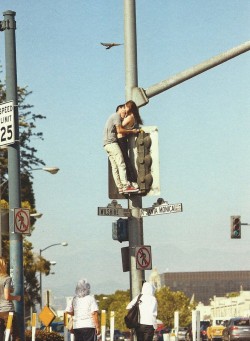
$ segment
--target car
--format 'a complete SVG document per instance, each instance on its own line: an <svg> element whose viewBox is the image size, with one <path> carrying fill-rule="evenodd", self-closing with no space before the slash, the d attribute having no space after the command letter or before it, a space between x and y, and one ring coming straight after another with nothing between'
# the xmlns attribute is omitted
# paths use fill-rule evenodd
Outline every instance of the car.
<svg viewBox="0 0 250 341"><path fill-rule="evenodd" d="M250 318L248 317L234 317L236 318L231 318L226 324L224 331L223 329L222 339L225 341L231 341L238 340L236 341L250 340Z"/></svg>
<svg viewBox="0 0 250 341"><path fill-rule="evenodd" d="M206 341L208 340L207 333L207 329L210 325L210 321L201 321L200 324L200 338L202 341Z"/></svg>
<svg viewBox="0 0 250 341"><path fill-rule="evenodd" d="M58 321L56 322L52 322L50 326L51 331L55 332L62 336L64 336L64 322L62 321ZM70 340L70 336L71 334L68 330L67 335L67 339ZM43 324L40 328L40 330L45 330L46 327Z"/></svg>
<svg viewBox="0 0 250 341"><path fill-rule="evenodd" d="M211 324L207 329L207 336L209 341L213 341L215 340L222 339L223 331L225 329L224 320L220 318L213 318L212 322L211 320Z"/></svg>
<svg viewBox="0 0 250 341"><path fill-rule="evenodd" d="M64 335L64 322L60 321L56 322L52 322L50 326L51 331L59 333L60 335ZM43 324L40 329L43 330L45 330L46 327Z"/></svg>
<svg viewBox="0 0 250 341"><path fill-rule="evenodd" d="M208 340L207 333L207 328L209 327L210 323L210 321L200 321L200 340L202 341L206 341ZM191 341L193 340L192 329L192 324L190 324L186 333L185 338L186 341Z"/></svg>
<svg viewBox="0 0 250 341"><path fill-rule="evenodd" d="M124 341L128 341L132 340L132 338L133 336L131 331L125 331L123 332L122 333L123 337L124 335Z"/></svg>
<svg viewBox="0 0 250 341"><path fill-rule="evenodd" d="M113 341L124 341L125 337L124 335L120 330L116 329L114 331L114 336ZM105 336L106 341L110 341L111 340L110 335L110 330L107 330L106 333L106 338Z"/></svg>
<svg viewBox="0 0 250 341"><path fill-rule="evenodd" d="M179 327L178 330L177 336L179 341L185 341L185 336L187 332L188 328L189 327Z"/></svg>
<svg viewBox="0 0 250 341"><path fill-rule="evenodd" d="M155 341L164 341L164 339L163 335L166 334L170 333L171 332L171 328L166 328L168 327L164 328L163 328L157 331L155 331L154 340Z"/></svg>

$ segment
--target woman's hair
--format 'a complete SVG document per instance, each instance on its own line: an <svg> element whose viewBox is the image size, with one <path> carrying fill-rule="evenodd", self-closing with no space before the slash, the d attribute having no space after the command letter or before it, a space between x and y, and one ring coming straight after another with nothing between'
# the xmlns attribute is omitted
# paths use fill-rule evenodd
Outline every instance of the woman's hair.
<svg viewBox="0 0 250 341"><path fill-rule="evenodd" d="M125 104L128 109L128 113L133 113L135 120L137 124L143 124L143 122L140 116L138 108L135 103L134 101L130 100L125 103Z"/></svg>
<svg viewBox="0 0 250 341"><path fill-rule="evenodd" d="M7 275L7 271L6 262L5 258L1 257L0 258L0 275Z"/></svg>
<svg viewBox="0 0 250 341"><path fill-rule="evenodd" d="M86 296L90 294L90 285L87 281L86 279L83 279L79 280L76 286L75 292L76 296L81 297L82 297Z"/></svg>

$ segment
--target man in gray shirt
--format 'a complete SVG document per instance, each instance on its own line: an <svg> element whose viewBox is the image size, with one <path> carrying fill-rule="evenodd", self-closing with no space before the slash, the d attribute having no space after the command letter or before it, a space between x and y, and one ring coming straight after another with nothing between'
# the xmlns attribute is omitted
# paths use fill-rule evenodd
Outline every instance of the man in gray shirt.
<svg viewBox="0 0 250 341"><path fill-rule="evenodd" d="M128 134L137 134L139 131L139 129L134 129L128 130L123 128L121 122L121 118L125 113L125 109L124 105L119 105L117 108L115 113L110 116L106 122L104 130L104 148L108 155L111 165L113 177L116 185L120 194L125 193L130 193L137 192L140 190L135 188L128 183L126 172L126 167L121 150L117 142L117 133Z"/></svg>

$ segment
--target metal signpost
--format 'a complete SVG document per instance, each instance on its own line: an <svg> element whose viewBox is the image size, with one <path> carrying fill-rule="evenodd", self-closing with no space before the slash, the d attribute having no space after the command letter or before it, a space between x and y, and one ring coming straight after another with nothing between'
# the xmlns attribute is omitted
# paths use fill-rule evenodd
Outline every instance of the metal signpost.
<svg viewBox="0 0 250 341"><path fill-rule="evenodd" d="M23 238L22 233L15 233L14 228L14 215L10 213L13 212L14 208L21 207L20 174L20 154L19 133L18 110L17 78L16 55L16 41L15 36L16 24L15 17L16 13L13 11L7 11L3 13L4 17L4 21L0 21L0 31L5 31L5 52L6 74L6 99L7 103L2 108L3 112L0 116L4 117L4 121L3 130L1 130L1 139L3 144L8 144L8 167L9 201L9 222L10 258L10 274L11 274L14 286L14 295L21 295L21 301L15 301L14 303L16 312L19 322L20 337L21 341L25 340L24 304L24 285L23 262ZM13 103L8 106L8 103Z"/></svg>

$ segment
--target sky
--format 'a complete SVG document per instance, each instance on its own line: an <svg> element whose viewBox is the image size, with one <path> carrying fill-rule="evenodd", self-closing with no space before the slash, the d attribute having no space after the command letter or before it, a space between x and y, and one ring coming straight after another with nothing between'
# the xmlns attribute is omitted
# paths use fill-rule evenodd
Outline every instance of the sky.
<svg viewBox="0 0 250 341"><path fill-rule="evenodd" d="M97 216L97 207L107 206L111 201L108 197L108 177L107 156L102 146L103 127L109 115L114 112L117 105L125 101L125 70L123 45L106 50L99 42L124 42L123 0L74 0L44 0L40 1L22 0L1 0L0 11L12 10L16 12L17 77L19 86L27 86L32 92L27 101L34 106L34 113L46 115L46 120L37 123L37 131L43 131L45 141L33 140L32 144L38 149L38 157L44 160L47 166L57 166L61 170L55 175L40 171L33 171L37 211L43 214L29 240L33 243L35 254L50 245L67 241L68 247L57 245L46 250L42 253L45 258L56 263L52 270L55 274L43 278L43 289L50 289L56 298L73 295L77 279L87 278L91 285L93 294L102 293L110 294L116 291L129 289L129 272L122 272L121 247L129 246L127 242L122 243L112 240L112 223L117 218ZM231 240L230 235L230 215L241 215L243 223L250 223L249 207L250 187L249 177L250 169L249 147L250 143L250 56L248 52L151 98L148 104L139 110L145 125L157 125L159 132L160 173L161 192L160 196L170 203L183 203L183 212L143 218L144 244L152 247L152 265L159 272L249 270L249 250L250 230L248 226L243 226L241 240ZM145 89L157 83L249 40L250 0L199 0L136 0L138 76L138 86ZM0 32L0 62L4 66L4 33ZM158 198L151 196L142 199L142 207L150 207ZM127 200L120 200L120 204L127 209ZM146 271L146 279L150 275L151 271Z"/></svg>

